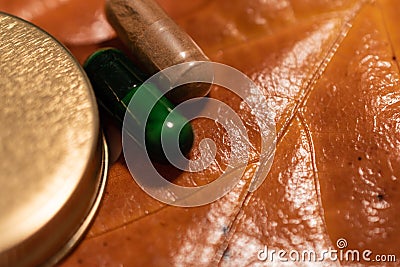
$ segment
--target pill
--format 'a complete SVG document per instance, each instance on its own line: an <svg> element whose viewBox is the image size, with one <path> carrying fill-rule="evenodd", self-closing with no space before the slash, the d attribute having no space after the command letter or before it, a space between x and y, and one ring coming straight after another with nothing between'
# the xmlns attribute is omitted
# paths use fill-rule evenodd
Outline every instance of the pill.
<svg viewBox="0 0 400 267"><path fill-rule="evenodd" d="M135 93L146 79L146 75L141 72L131 60L126 57L121 51L113 48L106 48L93 53L84 64L84 68L90 80L99 104L120 123L123 124L125 115L133 117L130 121L136 129L145 129L145 144L148 154L153 161L166 162L166 158L161 143L161 134L163 130L165 140L175 140L179 138L179 146L182 154L188 154L193 143L193 133L191 125L185 117L178 112L173 110L175 106L164 96L158 97L162 95L155 84L146 84L142 100L140 104L144 107L156 103L150 112L147 120L129 110L129 103ZM130 133L135 141L140 139L139 132L135 130Z"/></svg>
<svg viewBox="0 0 400 267"><path fill-rule="evenodd" d="M196 61L210 61L207 57L189 35L180 28L162 9L154 0L106 0L106 14L108 19L120 38L134 56L142 68L150 74L154 74L161 70L180 63ZM206 83L192 83L175 88L167 94L168 99L175 103L179 103L188 99L207 95L210 89L210 84Z"/></svg>

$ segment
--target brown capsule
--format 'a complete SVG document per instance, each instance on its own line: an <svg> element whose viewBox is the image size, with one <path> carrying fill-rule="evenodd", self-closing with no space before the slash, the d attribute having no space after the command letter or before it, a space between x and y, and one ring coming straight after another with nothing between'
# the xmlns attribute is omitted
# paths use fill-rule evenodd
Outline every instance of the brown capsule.
<svg viewBox="0 0 400 267"><path fill-rule="evenodd" d="M209 61L208 57L204 54L197 44L169 17L155 1L151 0L108 0L106 3L106 10L107 18L118 34L121 39L135 57L142 68L150 74L154 74L161 70L180 63L195 61ZM167 95L171 101L178 103L190 98L199 97L207 95L210 89L210 85L205 83L193 83L188 85L178 87Z"/></svg>

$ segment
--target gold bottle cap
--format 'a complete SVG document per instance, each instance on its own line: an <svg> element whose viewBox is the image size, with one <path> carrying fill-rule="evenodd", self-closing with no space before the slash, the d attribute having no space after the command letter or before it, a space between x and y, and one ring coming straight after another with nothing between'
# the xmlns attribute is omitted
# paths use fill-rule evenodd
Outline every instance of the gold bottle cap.
<svg viewBox="0 0 400 267"><path fill-rule="evenodd" d="M0 266L27 266L50 265L56 262L76 244L93 218L103 192L108 164L106 145L100 131L96 101L87 78L79 64L69 52L56 40L35 26L15 17L0 12L0 205Z"/></svg>

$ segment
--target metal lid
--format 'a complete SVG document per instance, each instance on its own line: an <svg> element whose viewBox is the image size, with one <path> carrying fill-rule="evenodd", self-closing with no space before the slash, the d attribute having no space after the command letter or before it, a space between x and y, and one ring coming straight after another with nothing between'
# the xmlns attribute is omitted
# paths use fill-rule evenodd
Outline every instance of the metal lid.
<svg viewBox="0 0 400 267"><path fill-rule="evenodd" d="M41 264L50 265L60 259L79 239L93 217L103 191L105 178L107 174L107 150L99 129L99 122L96 102L89 82L81 67L67 50L51 36L31 24L9 15L0 12L0 196L0 266L35 266Z"/></svg>

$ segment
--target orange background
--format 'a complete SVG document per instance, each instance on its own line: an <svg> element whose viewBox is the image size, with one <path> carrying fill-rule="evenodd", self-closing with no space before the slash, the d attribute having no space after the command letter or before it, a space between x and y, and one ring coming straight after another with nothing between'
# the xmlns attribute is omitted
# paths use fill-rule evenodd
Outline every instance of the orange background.
<svg viewBox="0 0 400 267"><path fill-rule="evenodd" d="M277 126L278 145L272 169L262 186L254 194L246 191L257 166L260 148L258 129L250 112L238 97L220 88L213 88L209 96L230 104L245 122L251 142L251 160L241 181L233 191L214 203L196 208L180 208L164 205L145 194L133 181L121 156L112 166L104 198L96 220L81 244L61 265L66 266L164 266L176 265L213 266L243 266L257 263L257 252L266 245L271 249L299 250L312 249L318 252L329 248L336 249L336 239L345 238L350 249L371 249L374 254L395 254L400 257L399 209L400 201L400 103L399 76L400 39L399 22L400 2L393 0L372 1L342 0L285 0L281 1L243 0L206 0L184 1L160 0L159 2L178 24L189 33L212 60L230 65L244 72L262 88L269 101L274 104ZM103 1L53 0L1 0L0 9L25 18L42 27L65 44L81 62L96 48L113 45L122 47L104 16ZM229 158L229 143L225 131L213 122L206 120L195 120L193 124L195 135L195 145L190 155L193 159L198 153L197 146L200 140L207 137L216 141L218 149L216 160L206 171L194 174L178 172L167 166L160 167L162 173L174 178L177 184L189 186L204 184L216 179L224 170ZM334 263L346 265L350 263L343 261Z"/></svg>

